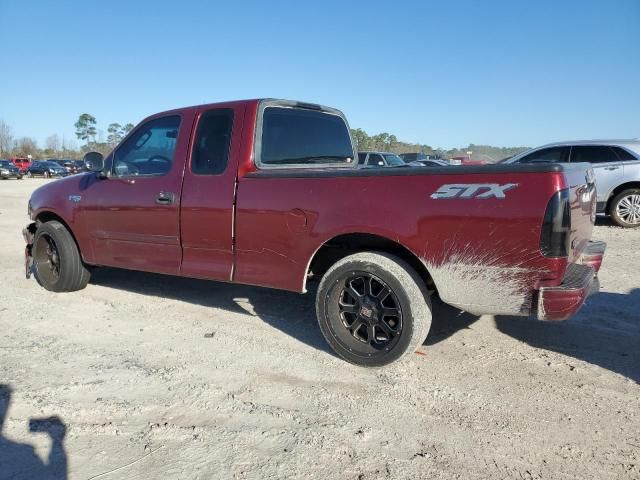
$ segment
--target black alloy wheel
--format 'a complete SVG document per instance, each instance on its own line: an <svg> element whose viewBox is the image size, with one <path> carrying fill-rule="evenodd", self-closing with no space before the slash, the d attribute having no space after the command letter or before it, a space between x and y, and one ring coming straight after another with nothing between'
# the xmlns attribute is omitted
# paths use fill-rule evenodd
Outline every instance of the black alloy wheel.
<svg viewBox="0 0 640 480"><path fill-rule="evenodd" d="M49 284L56 284L60 277L60 257L57 245L52 237L48 233L43 233L38 238L34 246L34 264L39 276L40 280Z"/></svg>
<svg viewBox="0 0 640 480"><path fill-rule="evenodd" d="M368 367L377 367L389 364L416 350L426 338L431 324L431 310L429 296L424 281L410 265L396 256L383 252L365 252L349 255L336 262L323 276L316 295L316 309L319 325L324 337L332 348L341 358L358 365Z"/></svg>
<svg viewBox="0 0 640 480"><path fill-rule="evenodd" d="M398 339L402 329L402 310L398 298L389 286L377 276L367 272L352 272L342 277L337 286L340 290L337 303L338 313L344 330L337 333L344 343L357 350L362 354L376 353L380 350L389 350Z"/></svg>

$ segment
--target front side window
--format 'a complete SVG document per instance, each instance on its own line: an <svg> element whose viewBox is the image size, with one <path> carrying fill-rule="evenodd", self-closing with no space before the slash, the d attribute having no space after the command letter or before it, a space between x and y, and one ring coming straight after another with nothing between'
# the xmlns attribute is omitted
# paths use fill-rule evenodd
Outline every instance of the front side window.
<svg viewBox="0 0 640 480"><path fill-rule="evenodd" d="M265 166L310 166L326 164L350 164L353 160L353 151L350 135L345 122L340 116L322 111L297 108L267 107L264 111L262 121L262 131L260 151L260 163Z"/></svg>
<svg viewBox="0 0 640 480"><path fill-rule="evenodd" d="M367 153L365 152L359 152L358 155L358 164L362 165L365 164L366 159L367 157Z"/></svg>
<svg viewBox="0 0 640 480"><path fill-rule="evenodd" d="M197 174L216 175L224 172L228 162L229 150L233 121L233 109L214 109L206 112L202 115L199 122L192 153L191 166L192 171Z"/></svg>
<svg viewBox="0 0 640 480"><path fill-rule="evenodd" d="M154 119L141 126L115 151L113 163L113 173L117 176L158 176L166 174L170 171L173 163L181 117L176 115Z"/></svg>
<svg viewBox="0 0 640 480"><path fill-rule="evenodd" d="M614 152L607 146L572 146L571 162L576 162L599 163L614 162L619 161Z"/></svg>
<svg viewBox="0 0 640 480"><path fill-rule="evenodd" d="M525 156L518 161L518 163L560 163L568 161L568 147L550 147L533 152Z"/></svg>

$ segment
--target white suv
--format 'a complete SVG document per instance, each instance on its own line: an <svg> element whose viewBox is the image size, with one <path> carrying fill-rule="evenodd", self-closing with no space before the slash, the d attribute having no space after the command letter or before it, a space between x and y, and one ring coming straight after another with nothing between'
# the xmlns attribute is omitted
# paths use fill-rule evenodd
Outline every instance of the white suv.
<svg viewBox="0 0 640 480"><path fill-rule="evenodd" d="M595 174L597 189L598 212L610 215L615 223L623 227L640 227L640 140L593 140L589 141L561 142L544 145L524 152L504 160L503 163L576 162L587 162L591 164Z"/></svg>

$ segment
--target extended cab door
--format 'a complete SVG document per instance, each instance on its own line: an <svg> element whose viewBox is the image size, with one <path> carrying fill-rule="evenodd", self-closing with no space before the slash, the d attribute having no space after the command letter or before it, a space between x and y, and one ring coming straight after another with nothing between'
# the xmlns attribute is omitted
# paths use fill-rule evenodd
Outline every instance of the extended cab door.
<svg viewBox="0 0 640 480"><path fill-rule="evenodd" d="M318 245L317 232L326 232L337 219L319 215L327 196L333 195L325 188L329 182L333 187L347 185L338 178L323 182L321 167L353 168L355 156L346 120L339 111L318 106L273 100L262 101L258 109L253 157L258 170L255 174L241 176L238 182L236 224L235 266L233 280L239 283L261 285L303 292L308 260ZM296 178L296 170L303 173L305 169L310 172L304 179ZM335 214L341 219L342 212L337 210ZM354 199L360 194L353 191ZM279 178L278 171L284 172Z"/></svg>
<svg viewBox="0 0 640 480"><path fill-rule="evenodd" d="M219 104L214 108L203 107L198 110L197 115L195 132L185 172L181 208L181 231L183 254L181 271L182 275L230 281L234 259L233 245L236 178L241 145L245 108L245 104Z"/></svg>
<svg viewBox="0 0 640 480"><path fill-rule="evenodd" d="M153 117L141 124L121 143L107 160L109 178L103 179L96 178L87 185L78 204L81 211L82 221L90 235L95 264L178 275L181 258L181 251L179 229L179 210L183 169L193 121L193 112L186 110L181 112Z"/></svg>

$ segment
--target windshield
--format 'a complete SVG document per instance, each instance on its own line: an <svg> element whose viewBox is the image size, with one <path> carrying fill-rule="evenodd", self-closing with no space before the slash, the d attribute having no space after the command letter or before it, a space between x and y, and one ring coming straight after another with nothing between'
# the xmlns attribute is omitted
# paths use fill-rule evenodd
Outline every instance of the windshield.
<svg viewBox="0 0 640 480"><path fill-rule="evenodd" d="M405 163L398 155L392 154L385 154L383 155L386 161L389 166L398 166L405 165Z"/></svg>
<svg viewBox="0 0 640 480"><path fill-rule="evenodd" d="M5 167L7 167L11 166L10 162L6 160L0 160L0 166Z"/></svg>

